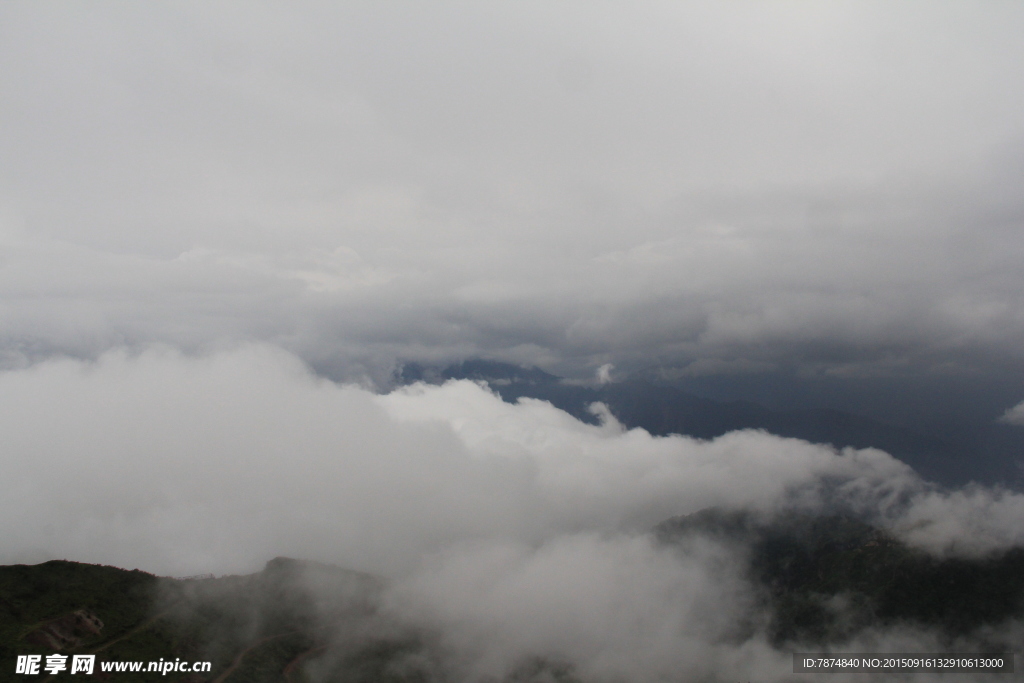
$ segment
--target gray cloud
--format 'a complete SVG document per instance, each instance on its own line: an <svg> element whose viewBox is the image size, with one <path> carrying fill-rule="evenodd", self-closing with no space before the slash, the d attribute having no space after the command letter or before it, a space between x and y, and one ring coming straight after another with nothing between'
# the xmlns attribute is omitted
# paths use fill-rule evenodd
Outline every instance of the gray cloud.
<svg viewBox="0 0 1024 683"><path fill-rule="evenodd" d="M1008 424L1020 426L1024 426L1024 403L1020 403L1007 410L999 419L998 421Z"/></svg>
<svg viewBox="0 0 1024 683"><path fill-rule="evenodd" d="M745 612L755 618L758 611L750 588L736 572L739 565L734 555L709 545L686 555L655 547L647 538L602 538L590 535L577 535L559 539L538 549L499 545L461 549L438 558L388 593L389 608L407 621L442 631L441 649L460 655L448 666L454 670L453 680L477 680L504 676L531 657L542 657L552 662L571 664L580 680L657 680L684 675L687 680L742 675L758 669L762 677L776 679L792 665L783 654L772 650L764 641L742 633L737 616Z"/></svg>
<svg viewBox="0 0 1024 683"><path fill-rule="evenodd" d="M514 7L391 7L374 4L208 5L197 3L126 8L117 4L3 7L0 203L4 237L2 335L8 367L60 352L93 357L110 347L158 342L190 350L249 340L275 342L338 377L383 379L396 359L445 360L479 354L537 364L582 377L609 361L623 372L654 364L707 369L792 367L843 375L984 369L1021 364L1020 185L1024 60L1017 36L1024 17L1015 6L833 4L804 8L656 4L644 7L517 3Z"/></svg>

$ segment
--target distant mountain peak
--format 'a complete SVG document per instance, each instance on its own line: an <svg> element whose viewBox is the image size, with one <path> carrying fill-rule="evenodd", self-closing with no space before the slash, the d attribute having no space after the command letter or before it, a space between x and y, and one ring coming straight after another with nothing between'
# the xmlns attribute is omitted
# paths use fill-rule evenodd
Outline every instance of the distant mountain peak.
<svg viewBox="0 0 1024 683"><path fill-rule="evenodd" d="M400 384L408 384L420 381L430 383L439 383L453 379L467 379L475 381L483 381L496 386L515 384L552 384L560 381L559 377L532 366L522 366L506 362L484 359L469 359L455 364L451 364L444 367L426 366L413 362L403 364L396 374L396 381Z"/></svg>

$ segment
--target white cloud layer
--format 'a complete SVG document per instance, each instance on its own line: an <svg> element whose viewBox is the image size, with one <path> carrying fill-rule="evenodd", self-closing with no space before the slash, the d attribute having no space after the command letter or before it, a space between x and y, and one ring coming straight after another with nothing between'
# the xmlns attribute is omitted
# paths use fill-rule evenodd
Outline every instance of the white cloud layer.
<svg viewBox="0 0 1024 683"><path fill-rule="evenodd" d="M7 471L3 481L4 521L1 563L33 561L59 557L132 566L169 574L253 569L278 554L328 561L391 574L407 570L429 552L466 542L505 541L532 546L575 534L640 533L666 518L712 506L772 513L784 506L811 508L844 503L867 512L917 542L939 550L975 552L1024 540L1018 525L1024 498L1017 494L977 488L947 494L929 489L904 465L878 450L844 451L752 431L732 433L707 443L679 436L656 438L641 430L624 431L610 416L602 427L584 424L538 400L509 404L471 382L453 382L440 387L418 385L382 395L314 379L296 358L266 346L191 358L156 348L136 357L114 352L93 363L62 359L0 374L0 422L5 435Z"/></svg>
<svg viewBox="0 0 1024 683"><path fill-rule="evenodd" d="M471 381L409 387L383 395L318 379L294 356L264 345L194 357L158 347L137 355L111 351L96 362L53 360L0 374L0 430L5 436L5 475L0 481L0 563L36 562L56 558L111 564L173 575L256 571L270 557L286 555L382 573L394 579L385 599L391 615L435 633L454 681L507 673L533 655L571 664L590 680L663 680L683 668L697 680L703 674L784 679L792 660L766 644L761 617L734 550L697 543L684 553L657 546L645 530L666 518L716 505L768 515L785 507L820 511L841 504L859 509L913 543L940 553L974 554L1023 542L1024 495L995 490L935 491L892 457L876 450L844 451L753 431L732 433L710 442L623 430L609 415L602 426L586 425L536 399L510 405ZM926 651L940 647L927 633L863 633L854 645L876 652L882 641Z"/></svg>

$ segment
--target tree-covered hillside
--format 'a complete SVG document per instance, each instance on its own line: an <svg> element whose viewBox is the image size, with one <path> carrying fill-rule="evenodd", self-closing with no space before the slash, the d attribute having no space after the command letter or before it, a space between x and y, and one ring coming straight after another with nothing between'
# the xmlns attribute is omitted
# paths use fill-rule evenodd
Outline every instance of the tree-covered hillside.
<svg viewBox="0 0 1024 683"><path fill-rule="evenodd" d="M0 681L47 680L47 676L27 677L14 674L17 655L96 654L96 680L214 682L442 683L454 679L439 632L411 627L381 607L386 584L376 577L328 565L278 558L253 575L179 579L157 577L140 571L62 561L0 567ZM1024 549L1012 549L979 559L939 558L911 548L885 532L852 517L787 514L765 521L748 513L712 509L662 522L653 533L664 546L686 553L692 544L710 542L732 547L756 599L748 616L740 617L734 635L738 642L763 636L782 652L805 648L841 648L866 630L906 626L936 635L951 648L968 642L978 651L1013 651L1008 627L1024 617ZM528 654L500 683L583 683L569 662ZM211 661L210 673L101 672L102 662L154 661Z"/></svg>
<svg viewBox="0 0 1024 683"><path fill-rule="evenodd" d="M768 630L772 641L780 647L793 643L840 644L866 628L892 626L903 623L936 631L949 642L958 637L976 634L985 627L996 627L1024 615L1024 549L1016 548L975 559L957 557L939 558L908 546L883 531L854 518L840 515L815 516L791 514L763 523L748 513L710 509L661 523L655 531L663 543L680 544L696 536L711 537L742 549L748 563L748 577L759 589L770 619Z"/></svg>

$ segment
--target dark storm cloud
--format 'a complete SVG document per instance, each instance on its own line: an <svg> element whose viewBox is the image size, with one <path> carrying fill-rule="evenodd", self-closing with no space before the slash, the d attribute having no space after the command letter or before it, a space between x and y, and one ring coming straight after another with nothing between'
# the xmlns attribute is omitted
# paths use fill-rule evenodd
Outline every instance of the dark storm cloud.
<svg viewBox="0 0 1024 683"><path fill-rule="evenodd" d="M846 376L1021 365L1023 208L1017 189L1024 174L1024 51L1017 40L1024 16L1016 5L824 3L808 6L515 4L506 6L334 4L63 4L8 3L3 9L0 68L0 204L3 229L1 336L8 366L56 353L94 356L109 347L163 342L189 350L258 339L286 347L334 376L383 380L396 359L440 361L481 354L588 375L610 361L622 372L659 363L689 375L792 367Z"/></svg>

